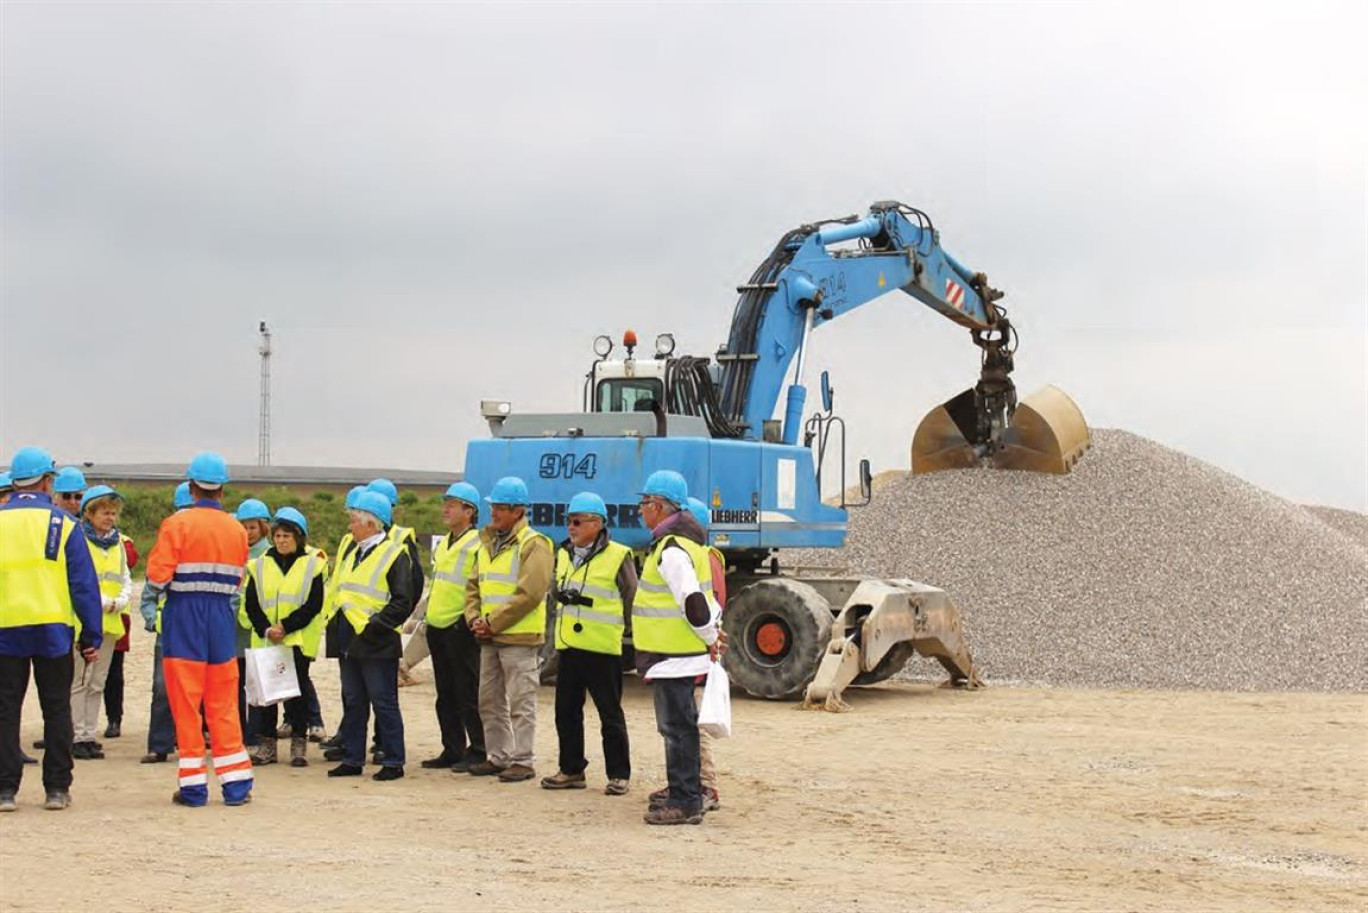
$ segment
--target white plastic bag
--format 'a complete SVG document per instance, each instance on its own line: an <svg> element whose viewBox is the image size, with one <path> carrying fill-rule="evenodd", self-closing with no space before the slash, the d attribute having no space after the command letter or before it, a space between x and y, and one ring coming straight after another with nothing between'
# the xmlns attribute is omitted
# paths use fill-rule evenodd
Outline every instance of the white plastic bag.
<svg viewBox="0 0 1368 913"><path fill-rule="evenodd" d="M732 725L729 678L721 662L713 662L708 672L698 715L699 728L715 738L728 738L732 733Z"/></svg>
<svg viewBox="0 0 1368 913"><path fill-rule="evenodd" d="M252 706L261 707L270 706L302 695L296 674L292 647L278 645L265 647L250 648L245 651L245 667L246 673L245 692L248 703Z"/></svg>

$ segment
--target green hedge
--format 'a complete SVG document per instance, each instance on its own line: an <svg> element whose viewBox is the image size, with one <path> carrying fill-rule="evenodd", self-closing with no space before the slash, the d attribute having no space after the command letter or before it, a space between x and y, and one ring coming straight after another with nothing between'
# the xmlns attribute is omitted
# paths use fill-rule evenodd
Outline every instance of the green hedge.
<svg viewBox="0 0 1368 913"><path fill-rule="evenodd" d="M274 511L285 506L294 506L308 518L310 543L323 549L331 557L337 543L347 531L347 519L342 497L331 492L317 491L303 496L281 486L257 489L248 489L230 486L224 504L232 511L245 499L255 497L265 502ZM125 501L120 521L121 531L133 539L140 553L145 557L153 544L161 521L172 512L173 486L162 488L130 488L122 491ZM416 529L425 566L429 563L428 544L431 535L443 533L445 529L441 520L442 497L436 494L421 497L411 492L403 492L395 512L395 522ZM145 562L140 562L138 570L142 570Z"/></svg>

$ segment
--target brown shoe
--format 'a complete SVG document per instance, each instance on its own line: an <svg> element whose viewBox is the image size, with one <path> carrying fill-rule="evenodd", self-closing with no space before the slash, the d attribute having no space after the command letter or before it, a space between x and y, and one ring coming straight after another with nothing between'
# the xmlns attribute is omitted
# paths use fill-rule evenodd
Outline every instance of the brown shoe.
<svg viewBox="0 0 1368 913"><path fill-rule="evenodd" d="M307 755L308 740L306 735L299 735L291 738L290 747L290 765L293 767L304 767L308 766Z"/></svg>
<svg viewBox="0 0 1368 913"><path fill-rule="evenodd" d="M248 754L254 766L262 766L277 763L277 740L273 738L268 739L259 737L257 745L247 748Z"/></svg>
<svg viewBox="0 0 1368 913"><path fill-rule="evenodd" d="M540 786L545 789L555 790L584 789L588 786L582 772L577 774L569 774L558 771L555 775L543 778Z"/></svg>
<svg viewBox="0 0 1368 913"><path fill-rule="evenodd" d="M532 767L518 764L514 764L505 769L497 775L501 782L518 782L532 779L535 775L535 771Z"/></svg>
<svg viewBox="0 0 1368 913"><path fill-rule="evenodd" d="M703 820L703 814L700 809L690 812L679 806L664 805L652 808L644 815L644 821L651 825L663 825L700 824Z"/></svg>
<svg viewBox="0 0 1368 913"><path fill-rule="evenodd" d="M489 776L502 774L505 770L505 768L487 760L468 767L467 773L473 776Z"/></svg>

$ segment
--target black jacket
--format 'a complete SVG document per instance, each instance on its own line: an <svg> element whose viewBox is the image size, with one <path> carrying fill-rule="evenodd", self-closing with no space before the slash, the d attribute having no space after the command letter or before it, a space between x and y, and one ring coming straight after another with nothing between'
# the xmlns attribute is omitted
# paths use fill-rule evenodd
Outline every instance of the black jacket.
<svg viewBox="0 0 1368 913"><path fill-rule="evenodd" d="M398 556L385 575L390 599L383 608L371 617L366 627L360 634L356 634L351 624L339 610L328 626L328 657L344 656L355 659L399 659L402 655L402 645L397 628L405 622L413 611L416 601L412 588L414 577L409 550L405 548ZM353 567L364 557L354 543L343 554L339 569Z"/></svg>
<svg viewBox="0 0 1368 913"><path fill-rule="evenodd" d="M286 634L301 630L314 620L323 607L324 595L323 575L319 574L313 579L309 594L305 603L282 620L281 625ZM254 578L248 575L248 583L244 597L246 611L251 625L257 636L264 639L271 622L262 609ZM288 574L295 561L304 556L299 552L286 556L279 555L273 546L265 553L265 557L274 561L283 574Z"/></svg>

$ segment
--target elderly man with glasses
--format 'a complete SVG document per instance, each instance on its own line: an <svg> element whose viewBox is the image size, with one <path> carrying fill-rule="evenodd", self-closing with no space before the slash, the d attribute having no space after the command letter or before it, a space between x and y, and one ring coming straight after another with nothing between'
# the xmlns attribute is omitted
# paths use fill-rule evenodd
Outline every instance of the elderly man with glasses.
<svg viewBox="0 0 1368 913"><path fill-rule="evenodd" d="M534 778L534 747L541 646L545 640L545 600L553 581L553 546L547 537L534 531L527 523L526 510L531 504L526 484L517 476L498 479L485 500L491 505L491 522L481 532L474 573L467 584L465 614L471 630L481 645L479 708L484 729L487 760L469 767L468 773L475 776L497 775L502 782L518 782Z"/></svg>

